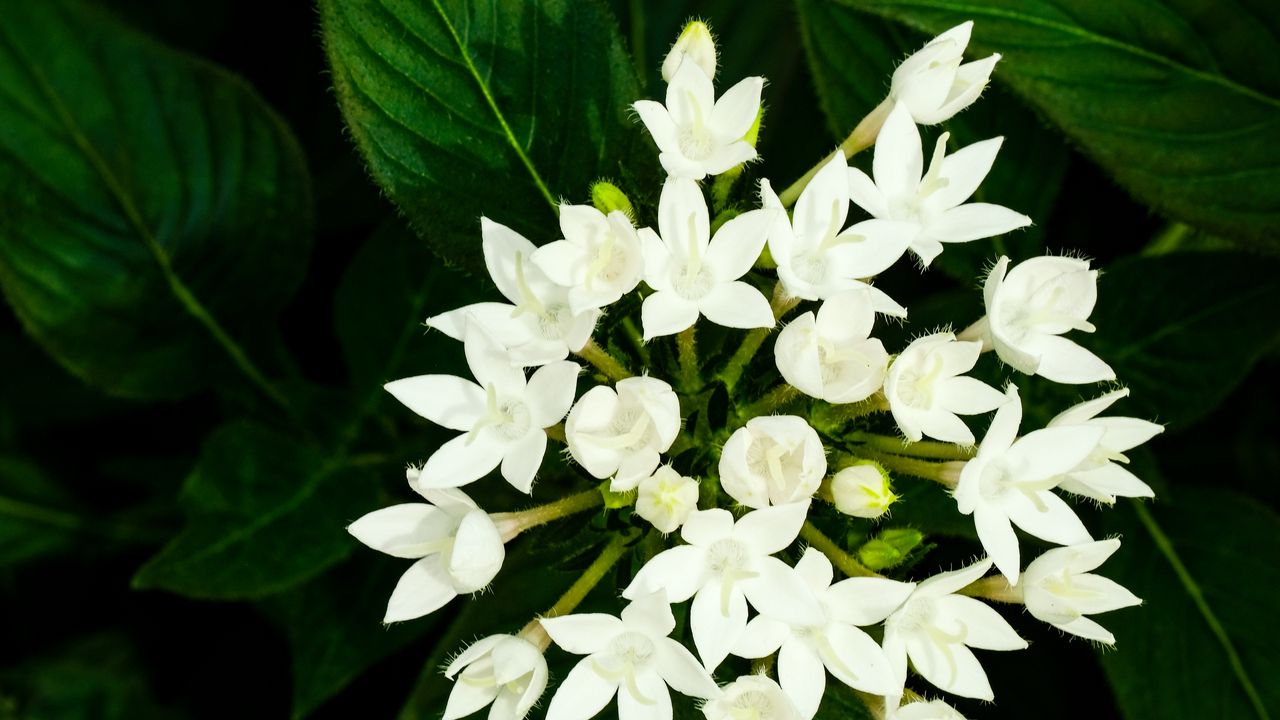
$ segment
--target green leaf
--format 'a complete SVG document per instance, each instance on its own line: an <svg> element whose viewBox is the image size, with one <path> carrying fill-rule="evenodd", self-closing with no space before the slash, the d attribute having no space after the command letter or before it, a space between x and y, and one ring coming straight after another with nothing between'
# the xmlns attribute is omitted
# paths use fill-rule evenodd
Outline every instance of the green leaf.
<svg viewBox="0 0 1280 720"><path fill-rule="evenodd" d="M203 62L159 46L97 11L68 0L7 4L0 39L0 284L26 329L71 372L113 394L139 398L171 398L190 393L218 378L212 363L228 358L270 395L269 385L231 334L255 334L266 328L300 281L309 249L312 223L309 182L301 152L286 126L244 82Z"/></svg>
<svg viewBox="0 0 1280 720"><path fill-rule="evenodd" d="M1135 720L1154 718L1272 718L1280 716L1280 684L1275 682L1275 668L1280 667L1280 624L1275 611L1275 588L1280 586L1280 570L1274 560L1280 556L1280 515L1242 496L1217 489L1177 486L1153 506L1129 503L1108 514L1113 526L1107 530L1123 533L1124 546L1101 571L1145 599L1145 605L1098 618L1117 636L1117 648L1100 656L1125 717Z"/></svg>
<svg viewBox="0 0 1280 720"><path fill-rule="evenodd" d="M1280 55L1280 4L1260 2L1208 6L1199 0L1172 0L1138 6L1122 2L1098 2L999 0L981 3L959 0L840 0L844 4L904 23L934 35L970 19L976 22L969 56L998 52L1004 55L994 76L1031 102L1139 199L1171 217L1230 237L1252 239L1275 248L1280 237L1280 146L1274 139L1280 128L1280 81L1273 70Z"/></svg>
<svg viewBox="0 0 1280 720"><path fill-rule="evenodd" d="M68 509L72 500L35 465L18 457L0 455L0 568L72 548L77 531L83 527L85 521L79 514Z"/></svg>
<svg viewBox="0 0 1280 720"><path fill-rule="evenodd" d="M559 197L586 198L591 182L601 176L619 177L633 146L642 146L647 163L657 154L627 115L629 104L641 97L634 70L622 46L615 19L598 0L542 0L498 5L460 0L323 0L320 4L325 42L339 102L351 131L375 178L440 255L473 271L483 271L478 218L485 214L541 243L557 236L556 213Z"/></svg>

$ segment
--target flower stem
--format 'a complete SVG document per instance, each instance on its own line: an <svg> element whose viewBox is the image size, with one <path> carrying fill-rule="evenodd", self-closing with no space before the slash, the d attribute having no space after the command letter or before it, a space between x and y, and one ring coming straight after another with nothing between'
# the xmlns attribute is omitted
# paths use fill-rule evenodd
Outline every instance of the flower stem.
<svg viewBox="0 0 1280 720"><path fill-rule="evenodd" d="M954 460L942 462L936 462L882 452L871 449L864 445L853 450L856 455L877 462L885 468L935 482L954 489L958 483L960 470L964 467L964 462Z"/></svg>
<svg viewBox="0 0 1280 720"><path fill-rule="evenodd" d="M894 105L887 98L864 117L839 147L846 159L873 145L884 122ZM803 176L783 191L779 197L784 207L790 207L795 204L803 190L817 173L829 161L829 156L818 163Z"/></svg>
<svg viewBox="0 0 1280 720"><path fill-rule="evenodd" d="M811 424L816 428L835 436L845 425L853 420L878 412L884 412L890 409L887 400L882 392L877 392L870 397L860 401L852 403L834 405L822 404L816 406L810 417Z"/></svg>
<svg viewBox="0 0 1280 720"><path fill-rule="evenodd" d="M801 529L800 536L825 555L837 567L849 577L880 577L878 574L863 565L851 555L846 552L811 523L807 521Z"/></svg>
<svg viewBox="0 0 1280 720"><path fill-rule="evenodd" d="M491 517L501 533L506 543L526 530L602 505L605 498L598 488L593 488L550 503L520 511L503 513L493 513Z"/></svg>
<svg viewBox="0 0 1280 720"><path fill-rule="evenodd" d="M587 344L575 354L590 363L605 376L616 382L633 376L620 362L604 350L592 340L588 340Z"/></svg>
<svg viewBox="0 0 1280 720"><path fill-rule="evenodd" d="M866 446L880 451L919 458L946 460L969 460L975 455L976 449L943 442L927 441L912 442L896 437L864 432L854 432L845 436L848 440L862 443Z"/></svg>
<svg viewBox="0 0 1280 720"><path fill-rule="evenodd" d="M728 389L734 388L745 370L773 328L769 327L752 329L719 375ZM774 314L775 321L780 321L783 316L800 302L799 298L787 297L780 281L775 286L771 302L771 308Z"/></svg>
<svg viewBox="0 0 1280 720"><path fill-rule="evenodd" d="M558 617L571 613L587 596L626 552L630 543L639 532L634 529L626 533L614 536L588 568L582 574L547 612L531 621L521 630L520 635L544 651L550 644L550 638L541 624L540 619Z"/></svg>
<svg viewBox="0 0 1280 720"><path fill-rule="evenodd" d="M696 323L685 330L680 332L677 337L680 378L681 385L687 390L696 390L701 384L696 344Z"/></svg>
<svg viewBox="0 0 1280 720"><path fill-rule="evenodd" d="M643 340L643 336L632 317L627 317L621 322L626 335L634 348L642 363L646 366L651 366L649 350Z"/></svg>
<svg viewBox="0 0 1280 720"><path fill-rule="evenodd" d="M982 578L962 588L958 593L963 595L982 598L998 602L1014 604L1024 604L1022 588L1010 586L1007 580L1000 574L992 577Z"/></svg>
<svg viewBox="0 0 1280 720"><path fill-rule="evenodd" d="M743 420L765 415L773 414L800 397L800 392L797 388L785 383L774 388L752 404L746 406L739 411L739 415Z"/></svg>

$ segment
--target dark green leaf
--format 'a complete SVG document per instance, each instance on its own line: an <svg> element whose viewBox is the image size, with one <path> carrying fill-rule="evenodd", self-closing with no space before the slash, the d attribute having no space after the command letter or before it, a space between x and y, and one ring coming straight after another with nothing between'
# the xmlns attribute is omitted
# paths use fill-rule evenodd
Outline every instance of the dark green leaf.
<svg viewBox="0 0 1280 720"><path fill-rule="evenodd" d="M1280 4L1255 0L1226 5L1184 0L1150 3L999 0L983 3L954 0L839 0L845 4L936 34L970 19L976 22L970 54L1003 53L995 76L1030 101L1138 198L1172 217L1230 237L1255 239L1274 248L1280 238L1280 145L1273 141L1280 126L1280 81L1274 71L1280 50Z"/></svg>
<svg viewBox="0 0 1280 720"><path fill-rule="evenodd" d="M6 4L0 36L0 285L27 329L71 372L114 394L142 398L177 397L209 384L219 361L229 356L260 385L266 384L230 333L255 333L268 326L301 279L311 239L310 195L304 161L287 127L244 82L205 63L160 47L101 13L67 0Z"/></svg>
<svg viewBox="0 0 1280 720"><path fill-rule="evenodd" d="M84 526L84 519L77 513L68 509L71 504L70 498L35 465L16 457L0 456L0 567L6 566L52 553L66 550L73 546L76 532Z"/></svg>

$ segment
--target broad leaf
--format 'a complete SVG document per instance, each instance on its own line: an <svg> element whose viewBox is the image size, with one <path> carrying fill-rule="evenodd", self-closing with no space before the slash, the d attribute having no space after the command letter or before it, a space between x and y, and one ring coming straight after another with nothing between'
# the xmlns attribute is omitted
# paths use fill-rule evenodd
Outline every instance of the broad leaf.
<svg viewBox="0 0 1280 720"><path fill-rule="evenodd" d="M77 532L85 527L85 518L71 508L73 502L60 487L54 483L35 465L18 457L0 455L0 568L49 554L65 551L73 547Z"/></svg>
<svg viewBox="0 0 1280 720"><path fill-rule="evenodd" d="M483 214L514 228L541 244L557 236L556 207L561 197L585 199L590 183L599 177L620 177L632 146L643 147L644 157L657 154L628 115L628 105L641 97L635 71L623 49L614 18L598 1L543 0L499 5L458 0L324 0L320 3L325 43L341 108L351 131L376 180L441 255L472 270L483 270L478 219Z"/></svg>
<svg viewBox="0 0 1280 720"><path fill-rule="evenodd" d="M301 154L287 127L244 82L207 64L155 44L97 11L68 0L49 0L41 3L7 3L0 32L0 286L27 330L72 373L114 394L142 398L178 397L209 384L228 356L263 385L259 372L249 366L237 337L265 329L299 283L309 250L311 227L309 180Z"/></svg>
<svg viewBox="0 0 1280 720"><path fill-rule="evenodd" d="M1280 129L1280 81L1273 69L1280 50L1280 4L1261 2L1209 6L1199 0L1173 0L1151 3L998 0L984 4L951 0L839 0L845 4L936 34L970 19L976 22L970 51L974 57L997 51L1005 55L994 76L1030 101L1138 198L1168 216L1235 238L1251 238L1275 248L1280 240L1280 145L1273 140Z"/></svg>

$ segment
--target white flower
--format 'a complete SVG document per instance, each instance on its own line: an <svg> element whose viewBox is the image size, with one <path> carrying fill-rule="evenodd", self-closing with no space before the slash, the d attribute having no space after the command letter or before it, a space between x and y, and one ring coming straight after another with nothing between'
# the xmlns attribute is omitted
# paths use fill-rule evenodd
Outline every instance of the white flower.
<svg viewBox="0 0 1280 720"><path fill-rule="evenodd" d="M670 448L680 429L680 411L678 398L668 383L652 377L630 377L617 382L616 389L605 386L596 386L583 395L569 413L565 427L566 443L574 459L593 476L602 479L612 476L611 490L617 493L632 490L644 478L652 474L660 461L660 454Z"/></svg>
<svg viewBox="0 0 1280 720"><path fill-rule="evenodd" d="M987 347L993 346L1002 360L1021 372L1039 375L1055 382L1067 384L1081 384L1115 379L1114 370L1094 354L1062 335L1072 329L1091 333L1096 329L1088 320L1097 299L1097 271L1088 269L1088 261L1067 257L1045 256L1029 259L1008 271L1009 259L1002 256L987 278L984 289L986 316L964 332L965 338L982 340Z"/></svg>
<svg viewBox="0 0 1280 720"><path fill-rule="evenodd" d="M916 230L915 225L881 220L866 220L844 230L850 199L848 166L842 152L837 150L807 185L797 201L793 219L788 219L780 200L767 180L761 181L761 195L763 207L779 210L768 240L771 255L778 267L778 275L788 295L808 300L825 299L845 290L870 287L859 279L875 276L890 267L905 251ZM904 317L907 311L882 292L871 287L875 310Z"/></svg>
<svg viewBox="0 0 1280 720"><path fill-rule="evenodd" d="M670 177L700 180L707 175L717 175L756 157L756 149L743 139L755 122L760 109L760 98L764 80L760 77L749 77L736 84L716 100L711 77L700 67L697 59L686 56L669 79L665 105L649 100L636 101L633 106L660 150L659 160Z"/></svg>
<svg viewBox="0 0 1280 720"><path fill-rule="evenodd" d="M676 625L664 592L658 591L637 598L622 611L620 618L605 614L575 614L541 620L541 624L553 641L567 652L587 656L570 671L553 696L546 715L547 720L584 720L598 714L616 694L619 720L671 719L673 713L668 686L684 694L701 698L714 697L718 692L715 683L689 651L668 636Z"/></svg>
<svg viewBox="0 0 1280 720"><path fill-rule="evenodd" d="M932 701L918 701L910 703L886 715L886 720L967 720L964 716L943 701L936 700Z"/></svg>
<svg viewBox="0 0 1280 720"><path fill-rule="evenodd" d="M527 380L522 369L512 365L508 355L478 325L468 324L464 346L468 364L478 383L448 375L423 375L394 381L384 386L395 398L418 414L444 427L466 432L439 447L422 468L419 484L425 488L458 487L484 476L501 464L501 474L511 485L528 494L546 449L546 428L559 422L572 403L580 366L569 361L557 361L540 368Z"/></svg>
<svg viewBox="0 0 1280 720"><path fill-rule="evenodd" d="M1115 637L1099 624L1085 616L1140 604L1142 600L1110 579L1089 573L1100 565L1120 547L1119 539L1109 539L1049 550L1028 565L1021 584L1025 605L1033 616L1071 634L1113 645Z"/></svg>
<svg viewBox="0 0 1280 720"><path fill-rule="evenodd" d="M930 683L948 692L966 697L993 700L993 694L986 675L970 648L993 650L1017 650L1026 648L1027 644L998 612L978 600L954 593L982 577L992 565L989 558L964 569L940 574L920 582L905 603L886 620L883 647L895 670L899 684L905 683L908 656L915 670Z"/></svg>
<svg viewBox="0 0 1280 720"><path fill-rule="evenodd" d="M1007 391L1008 401L998 409L974 458L966 463L961 471L955 497L960 512L973 515L978 536L984 548L1010 583L1017 585L1020 567L1019 547L1013 524L1030 534L1050 542L1065 545L1089 542L1092 537L1068 504L1051 491L1062 474L1079 465L1095 451L1104 431L1097 427L1073 426L1037 430L1015 440L1021 419L1022 409L1016 386L1010 385Z"/></svg>
<svg viewBox="0 0 1280 720"><path fill-rule="evenodd" d="M977 380L961 375L973 368L981 352L981 343L957 341L952 333L945 332L922 337L911 343L890 365L884 384L884 391L894 418L903 434L911 441L919 441L925 435L948 442L971 446L975 441L974 435L958 416L989 412L1004 403L1006 397L997 390Z"/></svg>
<svg viewBox="0 0 1280 720"><path fill-rule="evenodd" d="M714 80L717 63L717 50L708 26L703 22L694 20L688 23L679 36L662 63L661 72L664 81L670 83L679 67L686 57L699 67L709 79Z"/></svg>
<svg viewBox="0 0 1280 720"><path fill-rule="evenodd" d="M396 557L418 559L401 577L390 598L384 619L388 623L413 619L435 611L460 594L476 592L488 585L500 570L505 556L504 542L492 519L463 492L456 489L425 489L415 485L416 471L410 470L410 485L432 503L406 503L379 509L363 516L346 528L354 537L371 548Z"/></svg>
<svg viewBox="0 0 1280 720"><path fill-rule="evenodd" d="M806 394L833 404L858 402L872 395L882 387L890 359L880 340L869 337L874 319L873 298L867 289L852 289L832 296L821 305L817 313L806 312L787 324L778 335L774 347L775 361L784 380Z"/></svg>
<svg viewBox="0 0 1280 720"><path fill-rule="evenodd" d="M888 474L876 463L869 461L861 461L842 469L833 476L831 482L831 490L835 507L841 512L852 516L870 519L880 518L898 498L892 491Z"/></svg>
<svg viewBox="0 0 1280 720"><path fill-rule="evenodd" d="M540 649L525 639L509 635L492 635L474 643L450 662L445 671L446 678L456 680L448 699L442 720L455 720L471 714L492 703L489 720L522 720L545 690L548 678L547 663Z"/></svg>
<svg viewBox="0 0 1280 720"><path fill-rule="evenodd" d="M969 42L973 23L969 21L950 29L927 44L900 64L893 74L889 99L902 102L909 110L915 122L928 125L944 122L976 100L986 85L994 66L1001 56L994 54L984 59L961 64L961 58Z"/></svg>
<svg viewBox="0 0 1280 720"><path fill-rule="evenodd" d="M1128 388L1114 391L1095 399L1081 403L1059 414L1048 423L1048 428L1084 426L1101 428L1104 432L1098 447L1084 462L1061 478L1058 487L1070 493L1087 497L1109 504L1114 503L1117 496L1130 497L1153 497L1154 493L1150 487L1122 465L1129 462L1124 452L1144 443L1163 431L1163 427L1155 423L1131 417L1095 417L1119 399L1129 395Z"/></svg>
<svg viewBox="0 0 1280 720"><path fill-rule="evenodd" d="M671 533L680 527L696 507L699 494L699 486L696 480L679 474L670 465L658 468L651 476L640 481L635 508L637 513L662 533Z"/></svg>
<svg viewBox="0 0 1280 720"><path fill-rule="evenodd" d="M758 289L738 279L748 272L762 251L775 211L762 209L749 211L728 221L711 237L708 211L702 192L692 180L669 178L664 185L659 204L659 236L648 228L640 230L646 261L645 280L656 292L645 298L641 309L645 340L677 333L695 324L700 313L716 324L734 328L772 327L775 319L768 301Z"/></svg>
<svg viewBox="0 0 1280 720"><path fill-rule="evenodd" d="M898 608L911 593L914 585L881 578L851 578L832 585L833 569L829 559L812 547L807 549L795 569L818 600L823 612L802 623L784 622L762 614L752 619L731 652L741 657L758 658L778 652L777 669L782 688L804 718L815 716L825 691L827 671L850 687L872 694L885 695L901 691L881 646L857 626L877 624Z"/></svg>
<svg viewBox="0 0 1280 720"><path fill-rule="evenodd" d="M749 675L741 677L720 689L722 694L704 705L702 710L707 720L805 720L777 683L765 675Z"/></svg>
<svg viewBox="0 0 1280 720"><path fill-rule="evenodd" d="M577 315L612 304L637 287L643 274L644 262L638 235L632 223L623 212L615 210L606 215L590 205L566 205L560 207L560 226L565 238L537 248L531 256L532 262L552 281L569 289L567 297L571 314Z"/></svg>
<svg viewBox="0 0 1280 720"><path fill-rule="evenodd" d="M1002 142L1002 138L989 139L966 147L949 156L946 152L947 132L938 139L928 171L923 173L923 153L919 133L906 107L900 102L890 113L876 139L873 167L874 181L858 168L849 168L851 200L876 218L912 224L915 228L908 245L926 267L943 249L943 243L958 243L999 235L1030 224L1031 218L1001 206L987 203L965 203L988 173Z"/></svg>
<svg viewBox="0 0 1280 720"><path fill-rule="evenodd" d="M463 340L469 319L479 324L508 350L516 362L526 366L537 366L566 358L569 352L581 350L589 340L600 312L592 309L577 313L570 310L569 289L554 282L531 260L536 248L530 241L503 225L481 218L483 252L488 270L498 289L511 304L492 302L477 303L428 318L425 323L455 339Z"/></svg>
<svg viewBox="0 0 1280 720"><path fill-rule="evenodd" d="M719 462L720 484L730 496L743 505L758 509L776 505L808 501L818 489L827 469L825 452L818 434L803 418L789 415L756 417L734 432L724 445Z"/></svg>
<svg viewBox="0 0 1280 720"><path fill-rule="evenodd" d="M707 670L714 671L747 627L747 600L760 612L799 624L821 615L821 606L794 569L771 555L791 545L805 520L809 503L799 502L750 512L735 522L731 513L721 508L692 512L680 531L687 544L668 549L646 562L622 595L630 600L664 587L673 603L694 598L689 615L695 644Z"/></svg>

